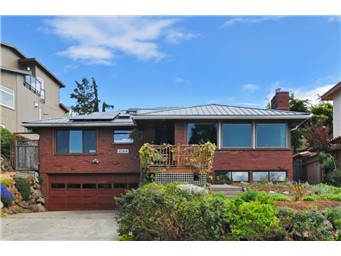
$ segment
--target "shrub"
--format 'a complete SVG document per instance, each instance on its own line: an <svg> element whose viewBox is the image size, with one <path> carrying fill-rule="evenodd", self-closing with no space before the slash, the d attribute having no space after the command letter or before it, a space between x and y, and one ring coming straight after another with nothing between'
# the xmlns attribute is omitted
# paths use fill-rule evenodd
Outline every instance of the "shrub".
<svg viewBox="0 0 341 256"><path fill-rule="evenodd" d="M324 216L331 222L335 229L341 229L341 207L333 207L328 209L324 212Z"/></svg>
<svg viewBox="0 0 341 256"><path fill-rule="evenodd" d="M315 185L312 191L311 190L311 195L319 195L332 194L336 194L341 192L341 189L333 186L328 185L321 183L316 185Z"/></svg>
<svg viewBox="0 0 341 256"><path fill-rule="evenodd" d="M12 205L12 202L14 199L13 195L10 193L5 185L1 183L0 185L1 187L1 200L5 207L8 207Z"/></svg>
<svg viewBox="0 0 341 256"><path fill-rule="evenodd" d="M305 211L299 212L293 215L292 220L292 228L290 233L293 239L297 241L325 241L333 239L332 234L333 229L330 222L320 213L318 212L316 206L310 211Z"/></svg>
<svg viewBox="0 0 341 256"><path fill-rule="evenodd" d="M246 202L257 201L264 204L270 204L274 205L276 201L276 197L275 196L271 196L269 193L262 191L257 191L249 189L248 188L245 192L238 194L235 198L236 202L241 201Z"/></svg>
<svg viewBox="0 0 341 256"><path fill-rule="evenodd" d="M119 225L118 231L122 239L129 238L146 241L153 240L172 240L176 241L183 240L221 240L225 238L227 225L226 220L226 211L227 199L219 195L209 194L181 189L177 187L177 183L171 183L167 185L162 185L154 183L150 183L135 190L128 191L124 196L115 199L120 210L120 215L117 220Z"/></svg>
<svg viewBox="0 0 341 256"><path fill-rule="evenodd" d="M285 230L290 230L292 225L292 217L294 216L295 212L296 211L291 208L287 207L280 207L276 208L279 210L277 217L279 218L282 226Z"/></svg>
<svg viewBox="0 0 341 256"><path fill-rule="evenodd" d="M11 178L8 178L1 180L0 183L3 184L8 188L9 188L9 185L14 183L14 180Z"/></svg>
<svg viewBox="0 0 341 256"><path fill-rule="evenodd" d="M337 187L341 187L341 171L335 171L328 173L325 178L326 183L333 186Z"/></svg>
<svg viewBox="0 0 341 256"><path fill-rule="evenodd" d="M24 201L28 201L30 197L30 186L26 180L26 179L18 177L15 177L14 179L16 183L16 186L18 190L21 194L22 197Z"/></svg>
<svg viewBox="0 0 341 256"><path fill-rule="evenodd" d="M280 223L277 217L278 211L273 205L269 204L262 204L261 202L257 201L244 202L240 203L236 200L231 200L229 207L229 211L227 211L228 221L231 229L230 240L246 240L250 241L261 240L269 240L272 235L272 231L279 230L280 228Z"/></svg>
<svg viewBox="0 0 341 256"><path fill-rule="evenodd" d="M38 183L41 184L42 184L43 180L43 177L39 175L38 178Z"/></svg>
<svg viewBox="0 0 341 256"><path fill-rule="evenodd" d="M10 156L10 148L13 143L13 135L10 131L3 127L0 127L0 132L1 150L1 155L5 156L3 157L9 158Z"/></svg>
<svg viewBox="0 0 341 256"><path fill-rule="evenodd" d="M316 201L317 200L316 196L306 196L302 198L304 199L302 200L307 201Z"/></svg>

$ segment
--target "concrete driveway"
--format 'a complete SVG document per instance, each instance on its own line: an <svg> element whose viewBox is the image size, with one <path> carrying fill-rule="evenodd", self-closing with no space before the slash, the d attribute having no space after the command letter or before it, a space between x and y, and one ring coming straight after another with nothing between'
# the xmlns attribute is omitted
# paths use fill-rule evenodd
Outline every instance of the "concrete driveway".
<svg viewBox="0 0 341 256"><path fill-rule="evenodd" d="M0 236L2 240L11 241L118 241L117 224L115 218L118 213L115 211L46 211L48 212L30 213L24 213L9 215L3 218L0 218L1 226Z"/></svg>

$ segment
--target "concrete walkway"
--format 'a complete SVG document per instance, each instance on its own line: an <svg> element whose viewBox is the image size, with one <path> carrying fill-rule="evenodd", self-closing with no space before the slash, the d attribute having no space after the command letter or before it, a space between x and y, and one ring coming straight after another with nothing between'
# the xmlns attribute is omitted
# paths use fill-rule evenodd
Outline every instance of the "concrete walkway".
<svg viewBox="0 0 341 256"><path fill-rule="evenodd" d="M49 212L29 213L24 213L9 215L0 219L1 227L0 234L1 240L8 241L118 241L117 224L115 218L117 215L117 211L47 211Z"/></svg>

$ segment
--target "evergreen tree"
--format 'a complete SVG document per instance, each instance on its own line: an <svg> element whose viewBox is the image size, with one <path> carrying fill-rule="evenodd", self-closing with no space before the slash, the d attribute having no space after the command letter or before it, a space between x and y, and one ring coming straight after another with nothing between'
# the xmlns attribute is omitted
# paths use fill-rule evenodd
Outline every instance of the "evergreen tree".
<svg viewBox="0 0 341 256"><path fill-rule="evenodd" d="M94 111L92 112L99 112L99 104L100 100L98 98L98 91L96 82L94 78L92 77L93 86L94 96Z"/></svg>
<svg viewBox="0 0 341 256"><path fill-rule="evenodd" d="M75 106L71 106L71 110L75 113L81 115L88 114L94 112L94 103L95 101L94 86L89 84L89 82L87 78L82 78L82 82L80 83L76 81L75 80L76 86L76 87L70 95L70 98L72 98L76 99L76 104Z"/></svg>
<svg viewBox="0 0 341 256"><path fill-rule="evenodd" d="M92 84L90 85L89 81L86 77L82 79L82 83L75 81L76 83L76 87L73 92L73 93L70 94L70 98L72 98L76 99L76 105L71 107L72 112L79 115L89 114L95 112L99 112L99 104L101 101L98 97L98 87L96 82L94 78L92 76ZM108 103L104 102L102 104L102 112L104 112L108 109L113 109L115 105L106 104Z"/></svg>

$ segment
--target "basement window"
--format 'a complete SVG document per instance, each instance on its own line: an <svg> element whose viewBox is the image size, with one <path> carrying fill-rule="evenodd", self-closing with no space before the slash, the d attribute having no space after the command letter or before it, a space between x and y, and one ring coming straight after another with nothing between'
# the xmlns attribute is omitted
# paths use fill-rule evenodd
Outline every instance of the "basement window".
<svg viewBox="0 0 341 256"><path fill-rule="evenodd" d="M252 174L252 180L255 182L265 181L266 182L281 182L285 181L287 176L287 172L285 171L253 171Z"/></svg>

